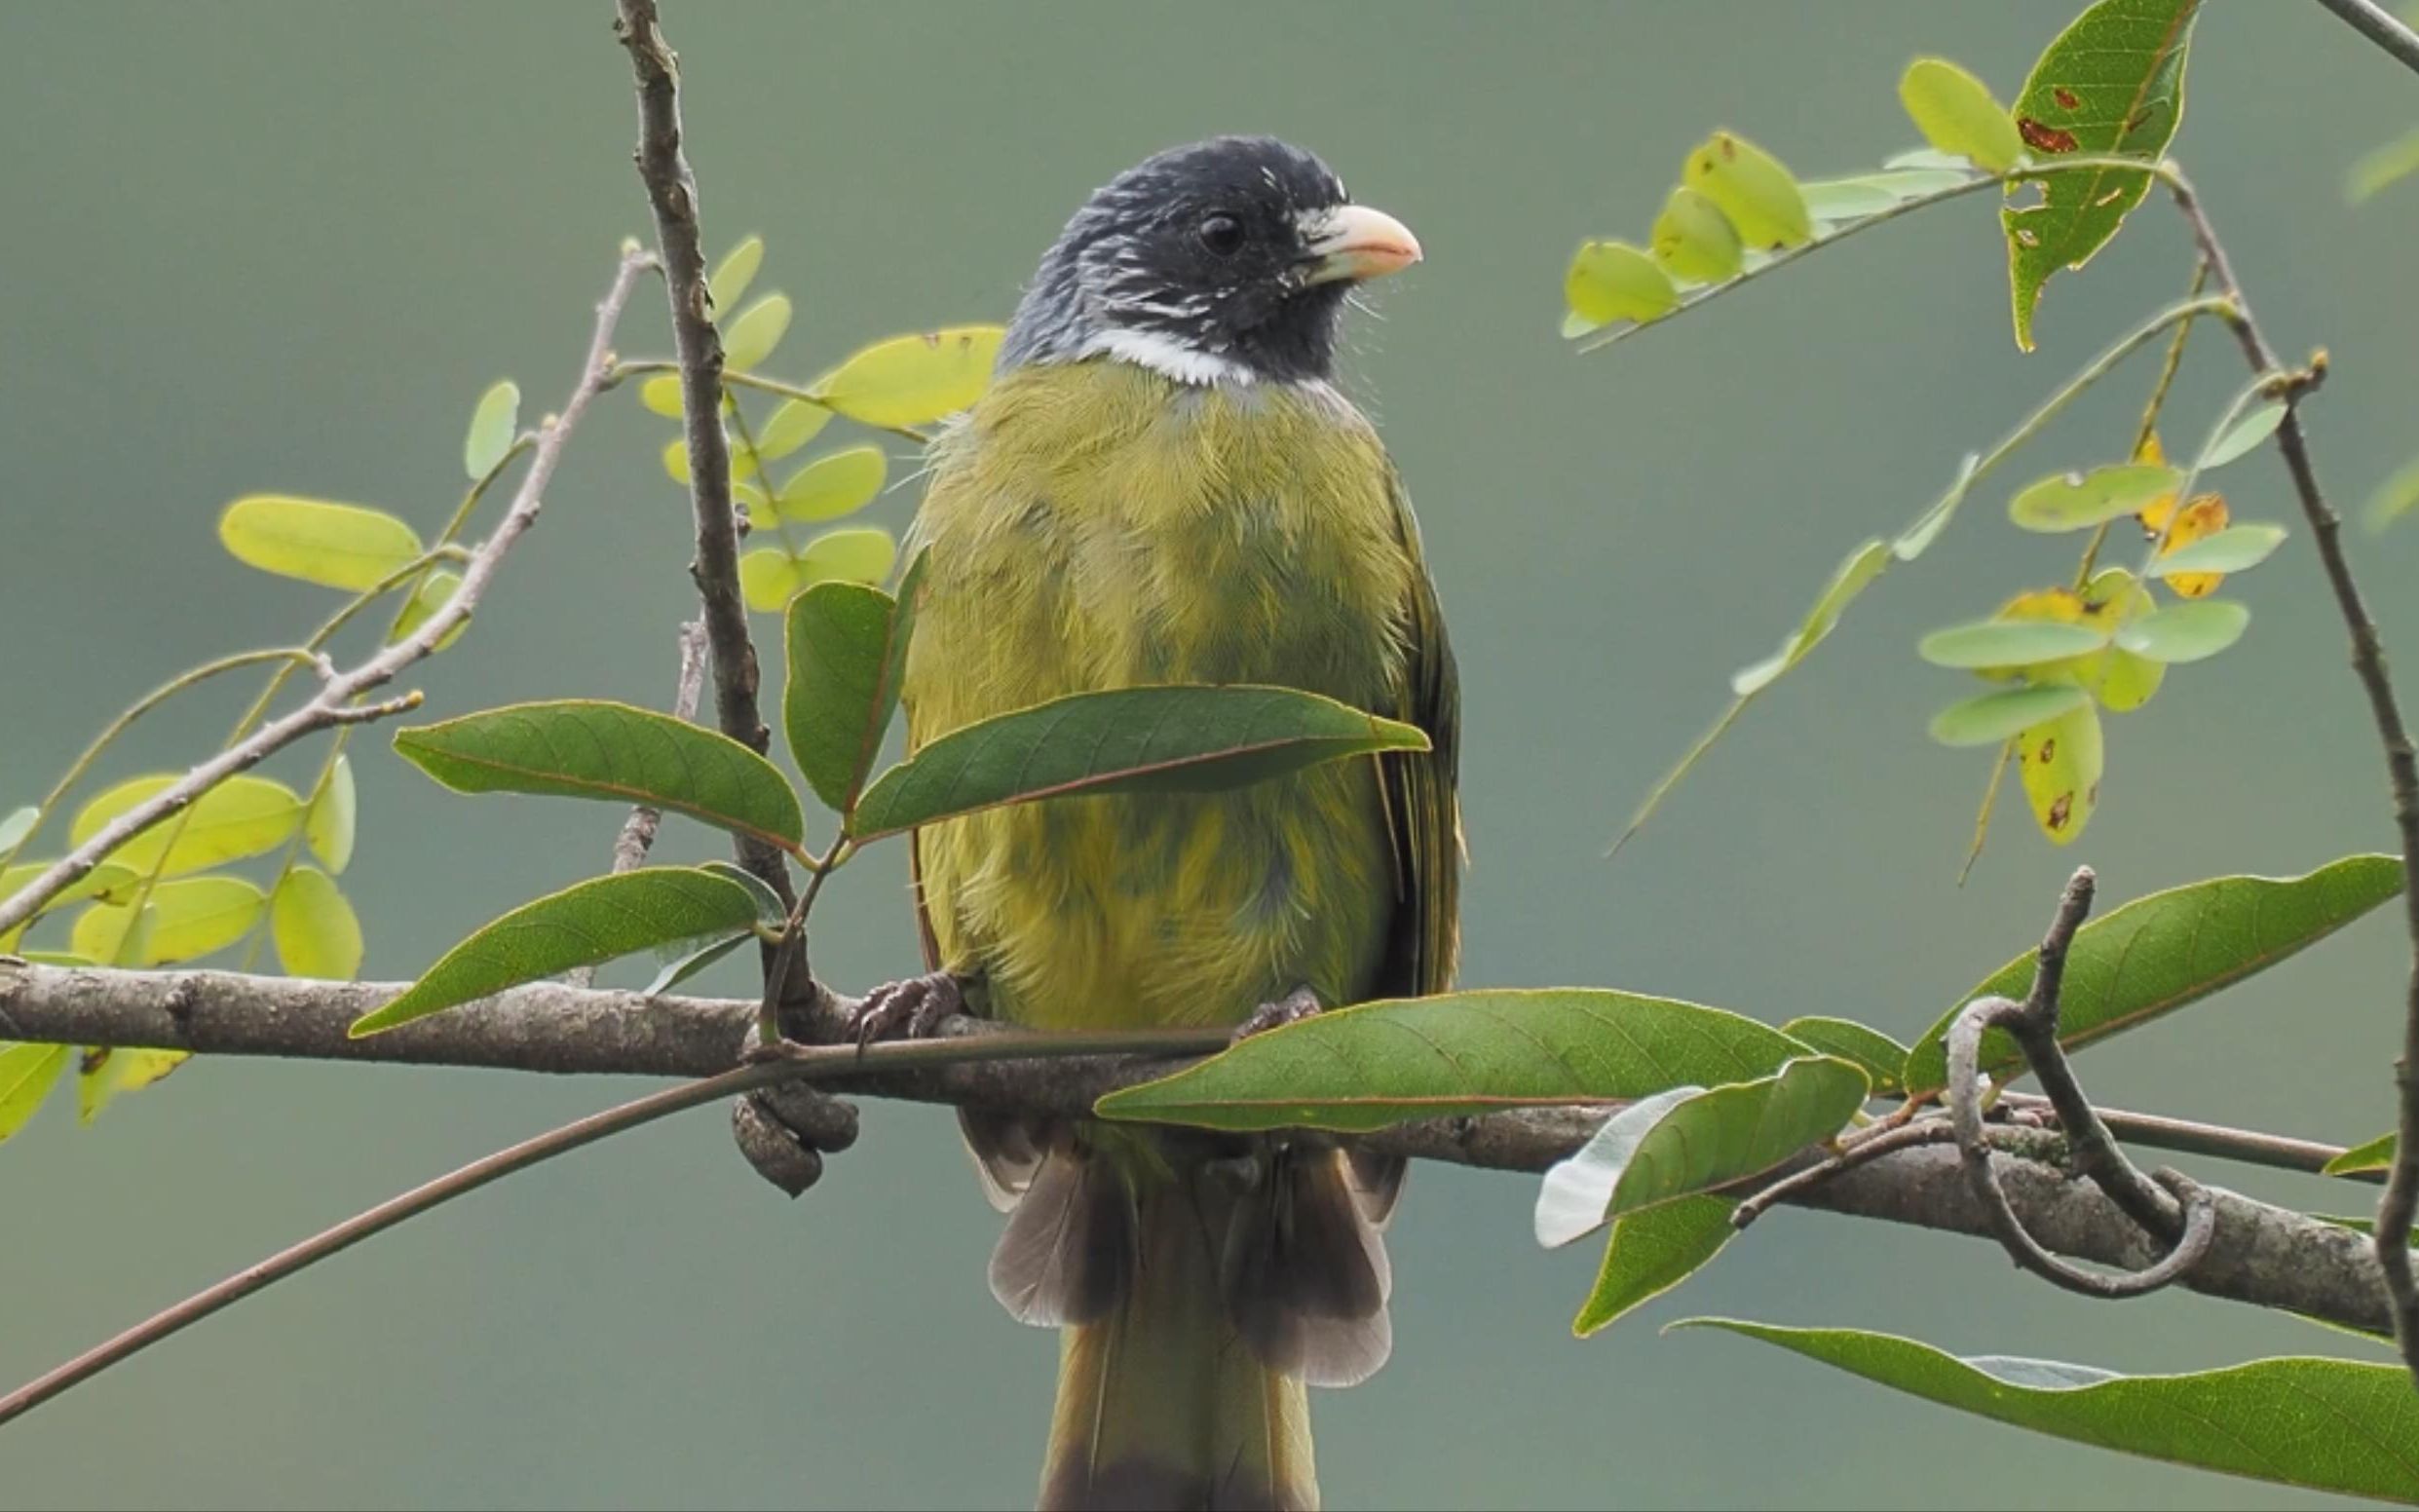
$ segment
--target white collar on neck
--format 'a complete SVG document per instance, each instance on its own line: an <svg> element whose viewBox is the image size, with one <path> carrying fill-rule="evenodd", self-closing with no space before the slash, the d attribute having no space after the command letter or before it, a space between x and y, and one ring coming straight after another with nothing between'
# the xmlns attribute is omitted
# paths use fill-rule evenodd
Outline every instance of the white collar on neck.
<svg viewBox="0 0 2419 1512"><path fill-rule="evenodd" d="M1258 376L1244 364L1191 348L1162 334L1127 327L1111 327L1091 336L1077 355L1080 357L1103 355L1141 365L1183 384L1197 386L1220 384L1250 385Z"/></svg>

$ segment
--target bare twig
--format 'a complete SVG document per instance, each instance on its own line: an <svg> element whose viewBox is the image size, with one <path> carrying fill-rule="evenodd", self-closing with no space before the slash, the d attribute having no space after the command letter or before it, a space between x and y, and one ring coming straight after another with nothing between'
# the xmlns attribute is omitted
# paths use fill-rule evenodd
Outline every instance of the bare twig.
<svg viewBox="0 0 2419 1512"><path fill-rule="evenodd" d="M528 468L508 511L465 565L457 591L410 635L383 648L356 666L325 680L312 699L191 769L175 782L119 815L0 905L0 935L8 932L136 834L181 812L215 785L319 730L384 717L410 705L409 699L361 707L355 701L434 652L439 641L472 614L514 543L534 524L567 441L610 369L612 334L640 274L655 264L653 258L634 246L625 249L608 291L601 303L579 379L554 423L538 439Z"/></svg>
<svg viewBox="0 0 2419 1512"><path fill-rule="evenodd" d="M699 706L705 655L704 627L701 620L685 623L678 633L678 671L672 709L674 718L693 722ZM661 820L661 810L643 804L634 806L618 835L613 850L611 870L616 874L630 871L645 861Z"/></svg>
<svg viewBox="0 0 2419 1512"><path fill-rule="evenodd" d="M762 753L771 740L758 707L759 669L737 574L737 531L731 486L730 452L722 422L724 354L707 287L696 181L683 150L677 58L661 32L655 0L619 0L617 30L633 62L639 95L641 132L636 160L653 210L665 279L683 397L687 449L696 525L696 555L692 565L711 655L717 723L721 732ZM787 867L776 850L759 839L735 838L739 862L775 889L786 908L794 898Z"/></svg>
<svg viewBox="0 0 2419 1512"><path fill-rule="evenodd" d="M2189 182L2177 173L2169 178L2171 191L2215 279L2234 308L2224 316L2254 374L2274 377L2287 409L2275 435L2350 640L2352 667L2368 700L2384 754L2403 859L2405 925L2413 946L2397 1074L2400 1138L2376 1214L2374 1247L2388 1292L2399 1347L2414 1378L2419 1378L2419 1289L2405 1238L2419 1210L2419 761L2388 671L2381 635L2358 586L2341 542L2341 520L2319 485L2299 412L2299 400L2324 379L2323 355L2301 371L2286 371L2259 326L2214 228ZM2326 2L2351 20L2349 8Z"/></svg>
<svg viewBox="0 0 2419 1512"><path fill-rule="evenodd" d="M2419 72L2419 35L2372 0L2318 0L2321 4L2405 67Z"/></svg>

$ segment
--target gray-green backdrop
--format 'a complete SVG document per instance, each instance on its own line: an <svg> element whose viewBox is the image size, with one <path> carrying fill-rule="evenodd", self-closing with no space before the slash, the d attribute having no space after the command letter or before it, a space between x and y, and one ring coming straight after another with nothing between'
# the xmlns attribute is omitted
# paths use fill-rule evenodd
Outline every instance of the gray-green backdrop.
<svg viewBox="0 0 2419 1512"><path fill-rule="evenodd" d="M1994 486L1930 558L1881 584L1815 661L1765 699L1617 863L1603 843L1856 538L1894 527L2110 334L2179 292L2188 264L2173 217L2155 205L2093 268L2051 285L2036 357L2012 350L1992 212L1978 199L1883 229L1604 357L1576 359L1554 336L1563 263L1583 234L1642 235L1688 146L1727 124L1811 176L1866 167L1913 139L1892 89L1910 55L1947 53L2008 94L2074 5L877 7L669 4L712 243L760 230L802 315L781 370L803 377L858 341L926 323L1004 317L1037 253L1090 186L1155 147L1225 130L1280 132L1329 155L1357 194L1417 227L1430 256L1353 328L1347 380L1380 420L1420 506L1466 681L1469 982L1619 984L1781 1017L1840 1011L1910 1034L2035 935L2064 870L2088 857L2112 900L2224 870L2289 872L2390 840L2378 763L2306 538L2239 586L2257 614L2245 646L2112 726L2103 810L2073 852L2047 848L2014 800L1971 886L1952 886L1985 763L1927 744L1923 720L1964 685L1913 661L1913 637L2060 574L2071 548L2007 529ZM432 526L451 503L469 405L501 373L558 403L620 238L644 230L627 72L602 0L522 5L32 5L0 6L0 803L29 800L114 708L202 654L291 639L330 596L236 567L212 541L221 504L264 487L379 503ZM1015 1505L1031 1494L1055 1345L1004 1318L981 1283L994 1228L939 1110L882 1107L818 1191L788 1204L733 1157L719 1114L691 1115L510 1181L245 1304L0 1433L0 1503L16 1506ZM1318 1402L1321 1469L1335 1505L2281 1505L2289 1494L2032 1439L1884 1394L1731 1337L1656 1335L1684 1311L1898 1329L1951 1346L2152 1371L2362 1344L2290 1320L2175 1295L2113 1306L2052 1293L1975 1242L1783 1212L1678 1296L1586 1345L1566 1329L1595 1257L1534 1248L1526 1179L1422 1169L1395 1233L1397 1351L1375 1382ZM0 1378L15 1381L271 1249L452 1164L638 1089L468 1073L202 1062L80 1130L63 1103L0 1153ZM2419 185L2347 212L2342 166L2409 122L2416 82L2310 4L2234 0L2202 20L2179 147L2287 353L2328 344L2335 375L2311 417L2325 479L2352 500L2418 445L2409 274ZM443 712L539 695L665 699L686 606L684 505L653 458L669 427L618 396L580 437L547 512L459 650L413 680ZM2386 920L2083 1064L2102 1099L2339 1140L2384 1128L2401 946ZM362 740L362 851L347 883L370 922L369 974L407 977L483 917L605 864L612 810L449 797ZM817 964L858 988L914 962L902 861L892 849L830 894ZM2107 458L2128 440L2148 362L2057 429L2015 475ZM2389 630L2418 667L2417 529L2359 547ZM146 765L187 760L220 736L233 703L205 698L161 714L138 740ZM2195 437L2241 372L2214 338L2187 365L2174 429ZM2287 518L2283 472L2264 455L2226 473L2239 516ZM2366 1195L2222 1171L2218 1178L2337 1211ZM661 310L649 303L623 347L661 350ZM672 825L666 854L713 854L712 836Z"/></svg>

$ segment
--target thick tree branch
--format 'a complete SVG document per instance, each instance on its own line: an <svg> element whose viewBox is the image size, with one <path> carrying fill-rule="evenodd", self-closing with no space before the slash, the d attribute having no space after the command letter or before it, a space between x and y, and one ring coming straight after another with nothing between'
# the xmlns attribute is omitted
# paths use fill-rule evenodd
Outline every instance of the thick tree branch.
<svg viewBox="0 0 2419 1512"><path fill-rule="evenodd" d="M0 964L0 1036L45 1041L186 1049L208 1053L499 1068L551 1073L713 1077L734 1067L756 1012L753 1001L663 997L534 984L363 1040L345 1038L352 1019L393 998L405 984L345 984L208 971L136 972ZM2305 1313L2374 1332L2391 1326L2377 1267L2365 1235L2221 1191L2214 1194L2215 1244L2180 1285L2214 1297ZM899 1073L869 1065L847 1078L850 1092L1060 1116L1080 1115L1105 1092L1166 1070L1168 1063L1125 1056L939 1065ZM1966 1188L1955 1151L1936 1147L1899 1150L1791 1197L1792 1204L1981 1237L1992 1234L1990 1216ZM1579 1148L1606 1115L1602 1108L1531 1110L1402 1125L1364 1142L1402 1155L1493 1169L1539 1172ZM2132 1267L2154 1262L2164 1248L2097 1190L2051 1165L2002 1157L1999 1171L2010 1204L2043 1246L2074 1259ZM824 993L793 1009L802 1028L836 1037L850 1025L851 1001ZM1152 1042L1199 1052L1225 1042L1220 1031ZM964 1036L995 1027L962 1019L949 1026Z"/></svg>
<svg viewBox="0 0 2419 1512"><path fill-rule="evenodd" d="M434 652L442 639L470 617L502 566L505 555L537 519L547 490L573 431L611 372L612 336L640 274L654 265L654 259L633 246L625 249L608 292L598 306L594 327L577 383L554 422L540 434L527 470L507 512L468 560L453 595L414 631L350 669L325 675L319 693L307 702L193 768L174 783L119 815L12 896L0 900L0 935L9 932L136 834L178 813L218 783L316 732L383 717L415 705L416 695L366 706L356 701Z"/></svg>
<svg viewBox="0 0 2419 1512"><path fill-rule="evenodd" d="M661 32L655 0L619 0L617 30L630 56L637 82L642 132L635 160L653 210L665 279L681 384L697 540L692 575L699 591L711 657L717 724L721 732L762 753L771 742L759 709L759 669L739 585L737 520L731 487L730 448L722 424L724 354L708 291L695 179L683 149L677 58ZM794 899L787 866L772 845L742 837L734 841L739 863L772 887L787 907Z"/></svg>

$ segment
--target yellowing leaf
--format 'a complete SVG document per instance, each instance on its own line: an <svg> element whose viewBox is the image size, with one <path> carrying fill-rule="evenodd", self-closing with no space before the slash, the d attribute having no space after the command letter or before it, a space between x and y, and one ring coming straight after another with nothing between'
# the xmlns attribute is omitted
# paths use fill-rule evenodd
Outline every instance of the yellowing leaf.
<svg viewBox="0 0 2419 1512"><path fill-rule="evenodd" d="M122 1047L87 1051L78 1066L78 1121L90 1124L119 1093L136 1090L157 1082L190 1058L186 1051Z"/></svg>
<svg viewBox="0 0 2419 1512"><path fill-rule="evenodd" d="M422 542L410 526L391 513L361 507L281 495L253 495L230 503L219 518L218 531L223 547L241 562L266 572L356 592L372 587L424 553Z"/></svg>
<svg viewBox="0 0 2419 1512"><path fill-rule="evenodd" d="M1702 284L1733 278L1742 268L1742 249L1738 232L1712 200L1685 185L1674 187L1649 235L1654 258L1675 278Z"/></svg>
<svg viewBox="0 0 2419 1512"><path fill-rule="evenodd" d="M730 310L743 295L762 266L766 248L762 237L751 235L737 245L708 277L708 296L717 311Z"/></svg>
<svg viewBox="0 0 2419 1512"><path fill-rule="evenodd" d="M310 850L333 874L341 874L349 864L355 846L358 804L357 790L349 756L339 754L305 820L305 838Z"/></svg>
<svg viewBox="0 0 2419 1512"><path fill-rule="evenodd" d="M777 612L808 586L800 575L797 562L778 547L764 547L747 550L738 563L742 595L749 609L759 612Z"/></svg>
<svg viewBox="0 0 2419 1512"><path fill-rule="evenodd" d="M165 857L164 875L173 876L266 852L290 839L302 821L302 799L284 784L247 773L231 777L207 792L192 805L180 831L174 814L147 828L111 853L111 860L139 872L149 871ZM164 775L130 779L96 796L78 813L70 828L70 845L82 846L111 821L180 779Z"/></svg>
<svg viewBox="0 0 2419 1512"><path fill-rule="evenodd" d="M268 896L255 885L240 878L208 875L161 883L154 888L147 908L148 926L128 937L133 915L131 907L95 903L79 916L70 938L75 951L103 963L128 966L147 966L198 959L240 941L259 921Z"/></svg>
<svg viewBox="0 0 2419 1512"><path fill-rule="evenodd" d="M639 389L639 396L643 406L654 413L675 419L683 418L685 411L681 377L675 373L663 373L646 379Z"/></svg>
<svg viewBox="0 0 2419 1512"><path fill-rule="evenodd" d="M465 441L463 457L467 475L473 480L484 477L506 459L517 431L517 417L521 397L517 385L506 379L491 386L477 402Z"/></svg>
<svg viewBox="0 0 2419 1512"><path fill-rule="evenodd" d="M1937 57L1922 57L1910 63L1898 86L1904 109L1936 149L1964 158L1992 172L2003 172L2022 158L2023 144L2013 118L1979 79L1955 63Z"/></svg>
<svg viewBox="0 0 2419 1512"><path fill-rule="evenodd" d="M1616 321L1650 321L1667 314L1678 305L1679 294L1666 271L1640 249L1620 242L1589 241L1578 249L1566 275L1566 303L1575 321L1565 330L1577 335Z"/></svg>
<svg viewBox="0 0 2419 1512"><path fill-rule="evenodd" d="M2169 556L2184 547L2213 535L2226 528L2230 515L2223 497L2212 493L2194 497L2169 524L2167 516L2173 510L2173 495L2160 501L2153 510L2144 511L2143 524L2154 536L2164 527L2166 536L2158 550L2161 557ZM2179 596L2189 599L2205 597L2222 584L2225 575L2215 572L2166 573L2161 580Z"/></svg>
<svg viewBox="0 0 2419 1512"><path fill-rule="evenodd" d="M1812 239L1811 217L1799 187L1787 169L1766 152L1734 133L1720 131L1687 158L1682 183L1709 198L1732 223L1745 246L1760 250L1777 250L1805 244Z"/></svg>
<svg viewBox="0 0 2419 1512"><path fill-rule="evenodd" d="M2166 666L2116 645L2084 661L2078 668L2078 681L2110 712L2128 712L2147 702L2162 683ZM2152 612L2156 606L2150 591L2124 568L2110 568L2095 576L2085 593L2092 621L2115 631L2127 622Z"/></svg>
<svg viewBox="0 0 2419 1512"><path fill-rule="evenodd" d="M725 362L728 370L745 372L769 359L786 332L792 318L792 304L786 296L775 292L755 303L730 323L724 333Z"/></svg>
<svg viewBox="0 0 2419 1512"><path fill-rule="evenodd" d="M0 1042L0 1142L4 1142L21 1129L70 1065L74 1049L66 1045Z"/></svg>
<svg viewBox="0 0 2419 1512"><path fill-rule="evenodd" d="M846 417L871 427L899 428L922 426L972 406L988 388L1004 328L995 325L965 325L888 339L860 350L812 387L814 397Z"/></svg>
<svg viewBox="0 0 2419 1512"><path fill-rule="evenodd" d="M888 578L897 558L896 542L888 532L876 526L829 531L811 540L798 556L797 567L801 587L824 581L846 581L878 586Z"/></svg>
<svg viewBox="0 0 2419 1512"><path fill-rule="evenodd" d="M756 453L759 459L769 462L789 455L813 438L832 418L832 410L807 399L790 398L777 408L757 435Z"/></svg>
<svg viewBox="0 0 2419 1512"><path fill-rule="evenodd" d="M362 930L355 912L329 875L308 865L295 867L281 884L271 905L271 931L281 964L287 975L350 981L359 973L363 952Z"/></svg>
<svg viewBox="0 0 2419 1512"><path fill-rule="evenodd" d="M2024 730L2019 737L2018 756L2021 777L2033 816L2045 835L2057 845L2069 844L2082 832L2096 807L2103 764L2102 734L2096 707L2085 700L2059 717Z"/></svg>
<svg viewBox="0 0 2419 1512"><path fill-rule="evenodd" d="M840 517L863 508L878 496L887 478L887 458L878 446L862 445L824 455L811 462L781 486L773 506L781 518L795 522L816 522Z"/></svg>

